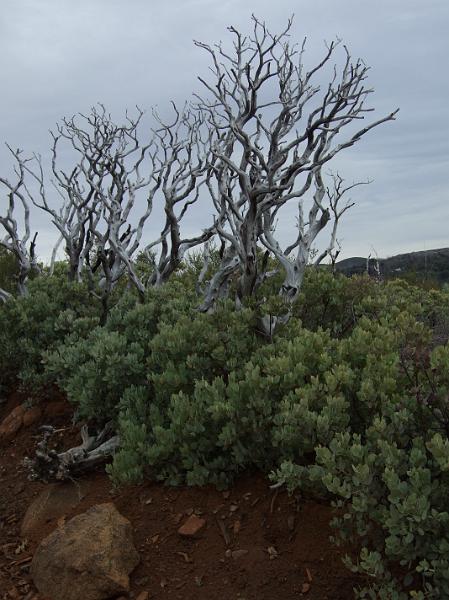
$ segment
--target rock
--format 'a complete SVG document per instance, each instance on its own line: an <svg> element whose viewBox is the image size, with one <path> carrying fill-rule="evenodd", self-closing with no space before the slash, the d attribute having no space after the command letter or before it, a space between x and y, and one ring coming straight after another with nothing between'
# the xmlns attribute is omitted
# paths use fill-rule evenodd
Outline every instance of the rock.
<svg viewBox="0 0 449 600"><path fill-rule="evenodd" d="M91 507L88 511L73 518L57 529L41 542L34 555L31 566L31 574L35 585L40 593L55 600L103 600L129 592L129 575L139 563L139 556L133 544L131 524L116 509L112 502Z"/></svg>
<svg viewBox="0 0 449 600"><path fill-rule="evenodd" d="M85 495L88 488L88 483L84 482L77 485L71 482L65 483L57 483L49 485L36 497L26 511L21 527L21 537L36 541L42 539L39 535L42 529L46 527L48 523L54 521L55 527L58 520L71 513Z"/></svg>
<svg viewBox="0 0 449 600"><path fill-rule="evenodd" d="M34 424L38 421L39 421L42 415L42 409L38 406L34 406L26 410L26 411L23 416L23 426L28 427Z"/></svg>
<svg viewBox="0 0 449 600"><path fill-rule="evenodd" d="M19 405L4 419L0 425L0 440L8 441L12 439L22 426L23 422L23 416L26 411L25 405Z"/></svg>
<svg viewBox="0 0 449 600"><path fill-rule="evenodd" d="M194 514L192 514L184 523L178 530L178 533L182 536L188 537L192 537L196 535L206 524L206 520Z"/></svg>
<svg viewBox="0 0 449 600"><path fill-rule="evenodd" d="M137 596L136 600L148 600L149 598L149 593L147 591L143 591Z"/></svg>
<svg viewBox="0 0 449 600"><path fill-rule="evenodd" d="M310 591L311 587L310 583L303 583L301 588L301 592L302 594L306 594Z"/></svg>

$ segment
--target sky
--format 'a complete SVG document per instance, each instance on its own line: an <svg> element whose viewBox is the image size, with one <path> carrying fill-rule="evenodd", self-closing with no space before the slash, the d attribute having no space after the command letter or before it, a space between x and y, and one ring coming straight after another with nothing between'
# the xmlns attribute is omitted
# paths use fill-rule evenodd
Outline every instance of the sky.
<svg viewBox="0 0 449 600"><path fill-rule="evenodd" d="M373 254L383 257L410 251L449 247L449 66L449 0L318 0L248 0L76 0L0 0L0 60L2 80L0 98L0 174L9 175L12 162L4 143L43 155L44 164L48 159L51 138L49 132L62 117L86 111L100 101L116 116L137 105L147 111L156 106L163 114L172 99L181 104L200 88L197 76L207 74L208 56L193 44L194 39L209 43L230 41L229 24L249 34L252 12L265 21L273 32L281 30L290 16L295 15L291 36L294 42L307 37L306 61L313 65L323 54L325 41L341 37L354 57L361 56L370 67L368 84L376 90L369 99L378 117L400 108L398 119L370 131L359 143L340 154L330 166L348 181L372 179L372 184L354 189L351 198L356 205L346 214L339 231L343 257ZM47 260L57 235L44 214L32 212L32 228L39 230L38 255ZM295 207L279 225L278 239L289 241ZM202 206L192 212L186 225L194 230L204 217ZM153 221L145 233L150 237L161 223ZM0 211L6 199L0 196Z"/></svg>

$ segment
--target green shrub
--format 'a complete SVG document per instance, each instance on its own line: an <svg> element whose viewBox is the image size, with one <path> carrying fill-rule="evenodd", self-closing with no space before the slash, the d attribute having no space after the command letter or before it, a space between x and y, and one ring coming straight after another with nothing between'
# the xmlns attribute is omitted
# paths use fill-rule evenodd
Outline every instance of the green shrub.
<svg viewBox="0 0 449 600"><path fill-rule="evenodd" d="M255 320L254 313L248 309L236 312L231 303L225 303L218 306L213 314L204 314L191 310L186 314L180 315L176 321L165 319L161 321L158 332L151 341L147 364L149 381L153 391L153 399L158 405L167 406L172 394L180 392L191 393L197 381L205 380L210 381L216 376L220 376L227 380L230 375L238 373L254 350L263 342L255 331Z"/></svg>
<svg viewBox="0 0 449 600"><path fill-rule="evenodd" d="M11 294L16 293L17 281L19 270L17 261L14 255L1 246L0 247L0 288Z"/></svg>
<svg viewBox="0 0 449 600"><path fill-rule="evenodd" d="M324 487L337 499L335 503L341 515L335 522L337 541L351 541L355 547L361 545L359 560L355 563L347 559L348 564L354 571L370 576L373 582L371 587L360 591L360 597L375 598L407 598L405 591L417 598L441 598L449 595L449 513L447 509L449 457L449 346L438 347L430 355L427 349L429 333L423 326L401 313L387 335L385 330L374 335L372 323L366 322L361 332L357 327L352 337L343 342L354 354L353 366L361 367L360 359L366 361L365 366L352 381L358 381L350 410L353 420L347 431L338 431L327 444L319 443L316 448L316 460L304 467L292 461L284 462L274 478L286 482L291 490L304 484L304 479ZM363 335L371 330L371 351L364 346ZM383 348L377 346L382 339L384 344Z"/></svg>
<svg viewBox="0 0 449 600"><path fill-rule="evenodd" d="M29 295L11 300L0 306L0 369L4 386L10 385L18 379L28 389L39 387L47 381L43 365L43 353L60 344L66 336L76 331L79 336L86 334L98 321L98 308L84 285L69 283L63 275L39 277L29 282Z"/></svg>
<svg viewBox="0 0 449 600"><path fill-rule="evenodd" d="M126 293L111 311L105 326L97 326L82 335L75 332L68 336L55 348L45 354L45 371L48 377L56 382L75 406L80 417L93 419L102 422L115 418L119 409L119 402L127 387L142 385L147 381L146 361L150 353L151 342L158 328L159 320L165 318L173 319L177 314L187 310L190 305L184 296L179 293L179 289L168 286L162 290L151 290L144 304L139 303L132 293Z"/></svg>
<svg viewBox="0 0 449 600"><path fill-rule="evenodd" d="M334 522L339 539L363 544L358 564L347 561L352 570L370 575L373 580L372 590L379 594L388 580L390 588L415 590L416 597L440 598L449 596L449 514L447 508L447 498L449 491L449 441L439 433L418 436L415 432L416 424L415 403L411 401L401 410L376 419L363 438L359 435L346 433L338 435L329 446L318 449L317 454L322 480L327 489L340 500L335 503L344 515ZM419 590L425 590L425 596L418 595ZM402 575L398 581L398 571Z"/></svg>
<svg viewBox="0 0 449 600"><path fill-rule="evenodd" d="M253 467L268 470L282 463L281 471L294 466L296 475L301 472L301 484L311 486L310 464L314 463L316 445L331 443L337 433L364 430L387 398L399 401L406 377L400 373L400 349L413 338L426 339L426 329L410 316L400 313L394 323L376 323L364 317L349 337L339 341L323 330L312 332L295 325L296 337L289 339L276 338L272 343L250 348L241 342L249 339L248 332L238 335L223 314L216 314L212 323L207 315L199 315L188 323L182 319L177 327L163 328L153 339L149 364L166 367L160 374L150 370L147 386L141 388L139 392L121 400L120 428L127 432L111 472L117 481L129 479L121 461L121 451L129 462L134 450L138 455L132 460L142 476L147 468L153 477L175 482L227 484L240 471ZM235 342L225 351L221 351L217 336L221 333ZM235 327L241 327L243 319L236 319ZM131 434L138 430L136 439ZM143 404L149 409L142 412Z"/></svg>
<svg viewBox="0 0 449 600"><path fill-rule="evenodd" d="M141 303L131 291L120 291L103 326L99 326L99 309L85 287L69 284L59 274L30 282L30 296L0 307L0 369L9 382L18 376L25 385L56 382L76 408L78 416L102 423L112 419L121 437L121 446L108 470L115 483L132 482L147 476L174 484L213 484L223 488L245 469L260 469L291 490L297 488L334 499L338 512L335 541L349 541L360 550L358 561L347 561L350 568L371 578L372 585L358 592L359 597L391 599L449 597L448 530L449 514L445 505L449 490L449 350L448 291L420 289L400 280L379 283L368 278L335 276L326 269L308 269L298 303L287 326L279 327L270 340L259 332L259 317L285 309L282 299L271 293L272 281L266 281L257 298L241 311L229 302L218 303L213 314L198 313L195 280L200 264L193 258L163 287L149 290Z"/></svg>

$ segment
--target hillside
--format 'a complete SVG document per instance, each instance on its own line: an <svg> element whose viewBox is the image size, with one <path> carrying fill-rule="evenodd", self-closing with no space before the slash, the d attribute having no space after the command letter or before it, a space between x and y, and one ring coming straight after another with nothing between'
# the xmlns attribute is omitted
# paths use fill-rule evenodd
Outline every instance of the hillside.
<svg viewBox="0 0 449 600"><path fill-rule="evenodd" d="M449 282L449 248L442 248L423 251L400 254L391 257L379 259L381 274L386 278L408 276L413 275L421 280L435 280L441 284ZM349 276L356 274L360 274L366 271L367 257L352 257L337 262L337 270ZM371 257L370 262L370 273L374 272L375 259Z"/></svg>

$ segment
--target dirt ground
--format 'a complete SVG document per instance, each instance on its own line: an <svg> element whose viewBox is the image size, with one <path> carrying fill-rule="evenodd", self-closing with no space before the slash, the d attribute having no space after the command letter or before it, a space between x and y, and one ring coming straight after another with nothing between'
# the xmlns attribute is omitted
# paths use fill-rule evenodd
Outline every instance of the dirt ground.
<svg viewBox="0 0 449 600"><path fill-rule="evenodd" d="M170 488L159 483L147 483L115 490L104 472L97 470L76 483L80 501L68 506L63 518L68 519L98 503L113 502L121 513L132 522L135 543L141 557L140 564L131 576L131 598L137 598L141 592L148 592L148 599L217 600L288 600L303 598L313 600L350 600L353 596L353 587L360 583L342 564L340 552L329 543L331 510L328 505L271 490L268 481L259 474L246 474L228 492L220 492L212 488ZM29 573L31 558L38 543L57 526L57 517L42 524L29 540L21 539L20 526L26 510L35 497L45 488L45 484L28 481L26 471L22 464L24 457L33 455L36 442L41 438L37 428L44 423L65 429L60 435L59 445L64 448L79 444L79 427L71 424L70 406L59 398L50 398L57 401L53 416L45 416L30 427L21 429L12 441L0 448L0 600L44 600L34 588ZM195 539L184 539L178 533L178 529L192 512L206 519L206 525ZM16 393L0 406L0 422L26 397Z"/></svg>

